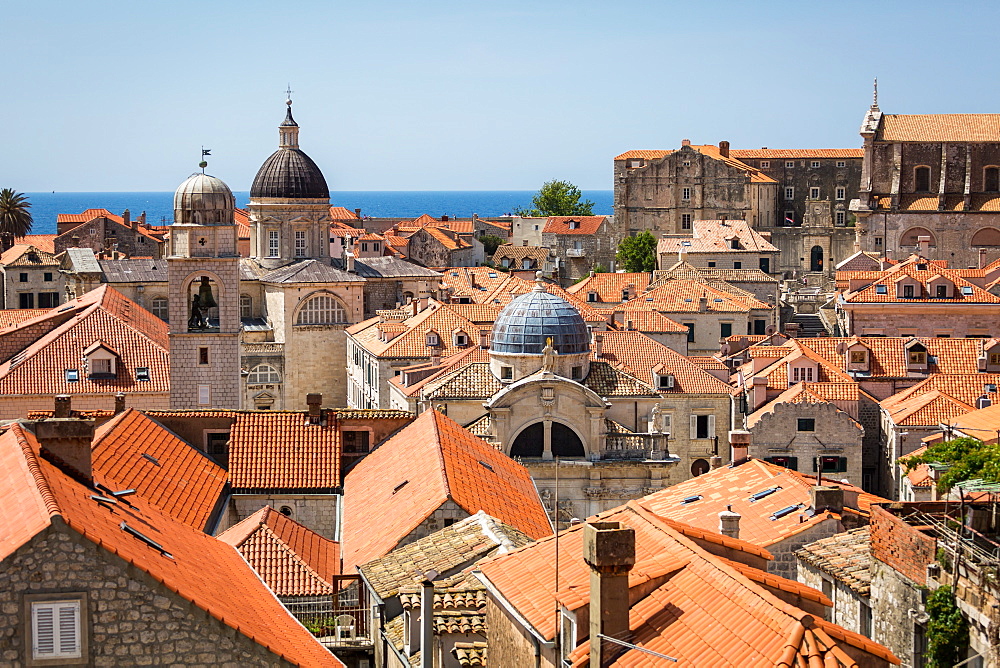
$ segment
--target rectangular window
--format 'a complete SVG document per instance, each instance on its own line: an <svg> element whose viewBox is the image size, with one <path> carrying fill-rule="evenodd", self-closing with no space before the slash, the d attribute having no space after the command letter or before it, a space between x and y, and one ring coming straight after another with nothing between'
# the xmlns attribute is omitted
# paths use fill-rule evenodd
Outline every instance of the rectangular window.
<svg viewBox="0 0 1000 668"><path fill-rule="evenodd" d="M935 285L936 293L936 298L947 298L948 294L947 285Z"/></svg>
<svg viewBox="0 0 1000 668"><path fill-rule="evenodd" d="M769 273L770 266L769 262L770 258L765 257L761 257L759 260L759 267L761 271L765 273Z"/></svg>
<svg viewBox="0 0 1000 668"><path fill-rule="evenodd" d="M508 366L501 366L501 380L512 380L513 367Z"/></svg>
<svg viewBox="0 0 1000 668"><path fill-rule="evenodd" d="M109 358L99 358L91 360L91 375L112 375L112 360Z"/></svg>
<svg viewBox="0 0 1000 668"><path fill-rule="evenodd" d="M866 637L871 638L872 634L872 608L863 602L859 602L860 608L860 633Z"/></svg>
<svg viewBox="0 0 1000 668"><path fill-rule="evenodd" d="M712 416L706 415L698 415L696 418L696 438L701 439L706 439L711 437L709 433L709 418Z"/></svg>
<svg viewBox="0 0 1000 668"><path fill-rule="evenodd" d="M850 351L850 364L865 364L867 361L867 351L862 350L860 351Z"/></svg>
<svg viewBox="0 0 1000 668"><path fill-rule="evenodd" d="M146 382L150 381L150 373L148 367L137 367L135 371L136 380L142 382Z"/></svg>
<svg viewBox="0 0 1000 668"><path fill-rule="evenodd" d="M812 418L798 418L797 421L797 431L802 432L815 432L815 420Z"/></svg>
<svg viewBox="0 0 1000 668"><path fill-rule="evenodd" d="M816 187L810 187L809 193L810 199L820 199L820 188Z"/></svg>
<svg viewBox="0 0 1000 668"><path fill-rule="evenodd" d="M571 370L571 378L574 380L578 380L582 379L582 366L573 366Z"/></svg>
<svg viewBox="0 0 1000 668"><path fill-rule="evenodd" d="M794 187L785 187L785 200L793 200L794 198Z"/></svg>
<svg viewBox="0 0 1000 668"><path fill-rule="evenodd" d="M755 335L766 335L767 321L762 319L754 320L753 325L754 330L753 333Z"/></svg>
<svg viewBox="0 0 1000 668"><path fill-rule="evenodd" d="M770 167L770 162L768 161L761 161L760 163L760 167L765 169Z"/></svg>
<svg viewBox="0 0 1000 668"><path fill-rule="evenodd" d="M846 188L842 187L836 187L836 200L844 200L846 197Z"/></svg>
<svg viewBox="0 0 1000 668"><path fill-rule="evenodd" d="M820 161L811 161L811 167L814 168L819 168L821 165Z"/></svg>
<svg viewBox="0 0 1000 668"><path fill-rule="evenodd" d="M681 229L687 230L691 230L692 220L692 214L681 214Z"/></svg>
<svg viewBox="0 0 1000 668"><path fill-rule="evenodd" d="M881 248L883 245L883 238L881 237L875 237L874 240L874 246L877 248Z"/></svg>
<svg viewBox="0 0 1000 668"><path fill-rule="evenodd" d="M630 164L631 169L632 168L638 168L642 166L642 161L640 160L632 160Z"/></svg>
<svg viewBox="0 0 1000 668"><path fill-rule="evenodd" d="M79 373L78 369L65 369L65 376L66 382L77 382L79 379Z"/></svg>
<svg viewBox="0 0 1000 668"><path fill-rule="evenodd" d="M53 281L53 273L51 272L45 272L43 275L43 280L47 282L49 282Z"/></svg>
<svg viewBox="0 0 1000 668"><path fill-rule="evenodd" d="M733 266L734 269L741 269L742 267L742 262L740 261L734 261Z"/></svg>
<svg viewBox="0 0 1000 668"><path fill-rule="evenodd" d="M914 285L903 285L903 298L914 298Z"/></svg>
<svg viewBox="0 0 1000 668"><path fill-rule="evenodd" d="M295 231L294 236L294 257L306 257L306 231Z"/></svg>
<svg viewBox="0 0 1000 668"><path fill-rule="evenodd" d="M723 322L725 323L720 323L720 337L725 338L732 336L732 323L727 323Z"/></svg>
<svg viewBox="0 0 1000 668"><path fill-rule="evenodd" d="M682 199L685 200L690 200L691 198L691 188L689 187L686 187L682 188Z"/></svg>
<svg viewBox="0 0 1000 668"><path fill-rule="evenodd" d="M342 431L344 443L344 452L352 454L363 454L369 452L370 447L369 442L369 431Z"/></svg>
<svg viewBox="0 0 1000 668"><path fill-rule="evenodd" d="M19 274L19 282L28 282L28 273L22 272L20 273Z"/></svg>
<svg viewBox="0 0 1000 668"><path fill-rule="evenodd" d="M209 358L209 347L199 347L198 352L198 365L207 365L210 363Z"/></svg>
<svg viewBox="0 0 1000 668"><path fill-rule="evenodd" d="M202 385L198 385L198 404L204 406L211 405L211 386L206 384Z"/></svg>
<svg viewBox="0 0 1000 668"><path fill-rule="evenodd" d="M790 169L795 167L795 162L793 161L786 161L785 164L785 168L786 168Z"/></svg>
<svg viewBox="0 0 1000 668"><path fill-rule="evenodd" d="M692 344L695 340L695 323L684 323L684 326L688 329L687 336L687 342Z"/></svg>
<svg viewBox="0 0 1000 668"><path fill-rule="evenodd" d="M716 266L716 261L711 260L707 262L707 266L710 268L715 268Z"/></svg>
<svg viewBox="0 0 1000 668"><path fill-rule="evenodd" d="M83 649L81 623L81 600L64 600L62 601L34 601L30 603L31 619L31 660L82 658Z"/></svg>
<svg viewBox="0 0 1000 668"><path fill-rule="evenodd" d="M278 230L268 230L268 253L267 257L280 257L280 238Z"/></svg>
<svg viewBox="0 0 1000 668"><path fill-rule="evenodd" d="M38 294L38 308L53 308L59 305L59 292L43 292Z"/></svg>
<svg viewBox="0 0 1000 668"><path fill-rule="evenodd" d="M25 309L29 309L34 308L34 293L19 293L19 308Z"/></svg>
<svg viewBox="0 0 1000 668"><path fill-rule="evenodd" d="M846 223L846 215L844 211L837 211L835 215L836 225L840 226L844 226Z"/></svg>
<svg viewBox="0 0 1000 668"><path fill-rule="evenodd" d="M846 167L846 161L837 161L836 165L839 169L840 168Z"/></svg>

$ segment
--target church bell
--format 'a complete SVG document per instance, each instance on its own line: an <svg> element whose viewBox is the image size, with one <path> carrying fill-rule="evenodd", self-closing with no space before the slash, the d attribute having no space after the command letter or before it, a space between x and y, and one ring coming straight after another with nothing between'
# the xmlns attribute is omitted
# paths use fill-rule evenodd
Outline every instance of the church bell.
<svg viewBox="0 0 1000 668"><path fill-rule="evenodd" d="M200 306L207 308L217 307L218 305L215 299L207 276L203 276L198 291Z"/></svg>

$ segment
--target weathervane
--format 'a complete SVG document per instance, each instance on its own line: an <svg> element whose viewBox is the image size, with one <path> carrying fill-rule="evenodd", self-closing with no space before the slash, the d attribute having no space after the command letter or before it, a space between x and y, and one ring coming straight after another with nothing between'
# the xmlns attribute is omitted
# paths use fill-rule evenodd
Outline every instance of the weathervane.
<svg viewBox="0 0 1000 668"><path fill-rule="evenodd" d="M201 155L202 159L199 163L199 167L202 169L202 173L205 174L205 169L208 164L204 157L211 155L211 149L205 149L203 145L201 148Z"/></svg>
<svg viewBox="0 0 1000 668"><path fill-rule="evenodd" d="M290 83L288 83L287 88L285 92L286 96L286 104L290 106L292 102L291 99L291 95L293 92L290 88Z"/></svg>

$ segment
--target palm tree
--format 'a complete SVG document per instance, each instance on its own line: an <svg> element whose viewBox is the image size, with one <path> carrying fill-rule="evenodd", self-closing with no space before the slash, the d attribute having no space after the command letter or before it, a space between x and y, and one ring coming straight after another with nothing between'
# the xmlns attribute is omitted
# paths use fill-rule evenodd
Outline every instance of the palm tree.
<svg viewBox="0 0 1000 668"><path fill-rule="evenodd" d="M29 210L31 205L24 193L18 193L9 188L0 189L0 243L4 251L13 245L14 239L24 237L31 231L33 219Z"/></svg>

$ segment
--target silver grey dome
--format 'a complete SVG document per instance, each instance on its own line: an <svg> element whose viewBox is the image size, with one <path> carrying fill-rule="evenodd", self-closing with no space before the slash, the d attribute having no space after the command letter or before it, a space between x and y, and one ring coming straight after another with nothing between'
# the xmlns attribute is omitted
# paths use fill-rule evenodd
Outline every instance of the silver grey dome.
<svg viewBox="0 0 1000 668"><path fill-rule="evenodd" d="M547 338L551 336L553 348L560 354L576 354L589 352L590 334L585 322L577 309L561 297L537 288L532 291L514 298L500 313L493 326L490 349L494 353L525 354L542 354Z"/></svg>
<svg viewBox="0 0 1000 668"><path fill-rule="evenodd" d="M235 200L232 190L220 179L200 172L193 174L180 185L175 192L174 199L175 222L180 223L209 224L214 223L232 223Z"/></svg>

